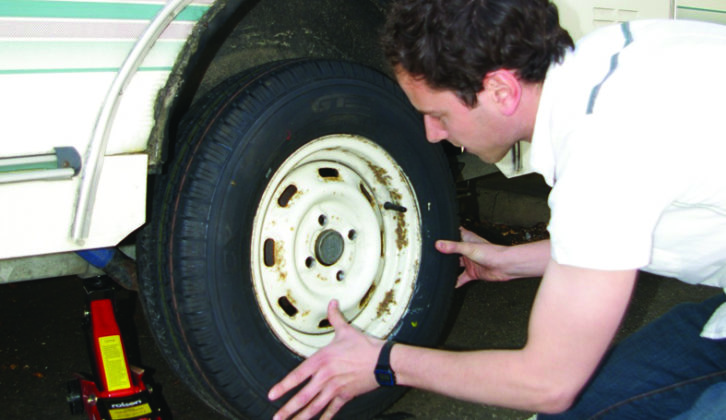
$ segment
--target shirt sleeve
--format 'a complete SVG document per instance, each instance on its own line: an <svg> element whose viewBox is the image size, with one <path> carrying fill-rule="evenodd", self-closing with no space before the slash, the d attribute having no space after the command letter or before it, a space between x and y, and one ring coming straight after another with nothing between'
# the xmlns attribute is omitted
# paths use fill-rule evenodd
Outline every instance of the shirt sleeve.
<svg viewBox="0 0 726 420"><path fill-rule="evenodd" d="M640 128L642 122L635 119L618 119L617 127L612 124L613 119L588 115L556 144L555 182L549 198L551 217L549 226L553 259L561 264L601 270L618 270L642 268L650 263L655 227L663 210L672 199L674 192L668 185L672 176L669 156L659 156L654 141L643 136L656 135Z"/></svg>

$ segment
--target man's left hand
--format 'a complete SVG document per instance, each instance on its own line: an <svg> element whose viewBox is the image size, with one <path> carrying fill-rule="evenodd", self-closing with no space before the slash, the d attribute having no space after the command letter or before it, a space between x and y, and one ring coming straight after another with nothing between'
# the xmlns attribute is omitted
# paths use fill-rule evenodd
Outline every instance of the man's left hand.
<svg viewBox="0 0 726 420"><path fill-rule="evenodd" d="M276 400L308 379L310 381L276 413L272 420L283 420L295 415L294 419L309 419L324 410L321 420L331 419L346 403L355 397L378 387L374 374L377 359L384 342L365 335L347 323L338 307L338 301L332 300L328 307L328 319L335 331L335 336L331 343L308 358L271 389L268 395L269 400Z"/></svg>

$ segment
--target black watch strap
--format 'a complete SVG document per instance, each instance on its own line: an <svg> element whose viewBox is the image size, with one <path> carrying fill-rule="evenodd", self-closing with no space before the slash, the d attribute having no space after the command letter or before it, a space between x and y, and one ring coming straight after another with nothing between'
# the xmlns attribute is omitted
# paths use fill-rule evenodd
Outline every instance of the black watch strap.
<svg viewBox="0 0 726 420"><path fill-rule="evenodd" d="M380 352L376 367L374 372L376 380L379 385L390 387L396 385L396 379L395 374L390 365L390 356L391 350L395 342L391 340L385 341L385 343Z"/></svg>

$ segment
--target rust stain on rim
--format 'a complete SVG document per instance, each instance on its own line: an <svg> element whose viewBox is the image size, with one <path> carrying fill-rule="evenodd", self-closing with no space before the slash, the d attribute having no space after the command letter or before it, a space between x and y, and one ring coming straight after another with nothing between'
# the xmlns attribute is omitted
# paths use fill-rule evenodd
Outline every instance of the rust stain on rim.
<svg viewBox="0 0 726 420"><path fill-rule="evenodd" d="M380 318L386 314L390 314L390 307L396 304L394 297L394 290L392 289L387 291L383 300L379 304L377 310L377 317Z"/></svg>

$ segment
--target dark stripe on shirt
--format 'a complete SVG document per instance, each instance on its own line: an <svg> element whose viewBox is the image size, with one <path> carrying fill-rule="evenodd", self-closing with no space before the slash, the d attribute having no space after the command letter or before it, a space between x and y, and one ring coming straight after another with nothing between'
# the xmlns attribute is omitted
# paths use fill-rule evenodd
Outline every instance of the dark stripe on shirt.
<svg viewBox="0 0 726 420"><path fill-rule="evenodd" d="M600 83L593 87L590 97L587 110L587 114L592 114L596 99L601 87L616 69L618 65L619 53L633 41L632 32L631 34L629 22L625 22L621 24L621 29L625 38L625 42L622 49L616 53L611 58L611 63L609 71Z"/></svg>

